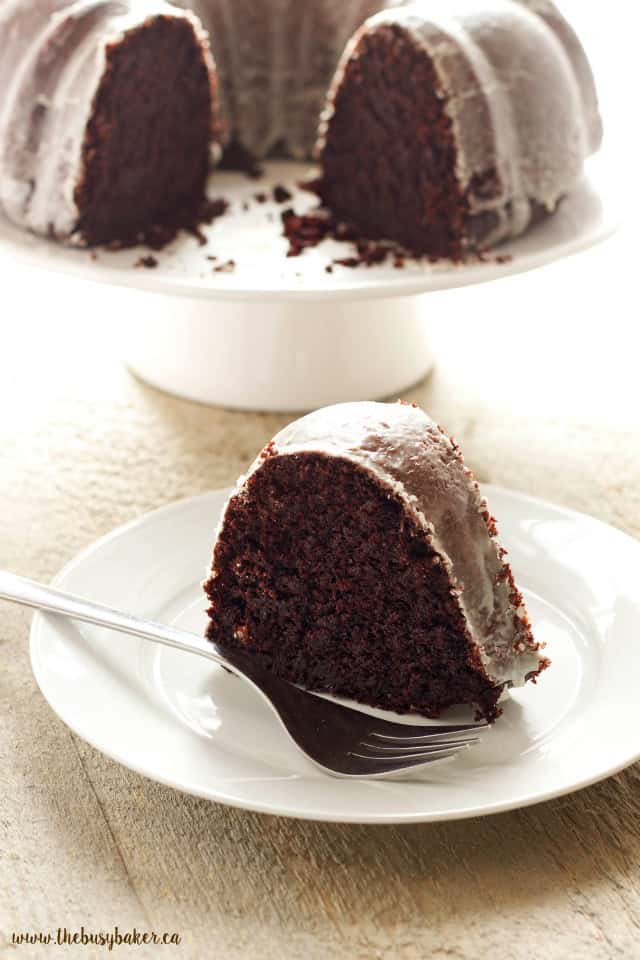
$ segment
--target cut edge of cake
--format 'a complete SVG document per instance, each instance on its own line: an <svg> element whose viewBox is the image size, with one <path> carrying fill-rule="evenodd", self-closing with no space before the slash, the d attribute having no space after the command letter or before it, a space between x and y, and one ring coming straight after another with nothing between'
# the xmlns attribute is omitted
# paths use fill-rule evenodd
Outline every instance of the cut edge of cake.
<svg viewBox="0 0 640 960"><path fill-rule="evenodd" d="M308 469L310 456L339 460L373 480L387 502L396 501L415 538L425 541L419 551L430 550L430 562L442 566L450 591L449 617L458 616L458 636L463 631L466 648L486 686L478 686L474 703L481 714L492 721L499 713L498 701L506 688L534 680L549 664L534 638L522 595L516 586L487 503L470 471L465 467L458 445L414 405L364 404L341 404L315 412L286 427L267 445L231 494L220 520L209 578L203 585L211 603L208 637L219 644L252 649L251 627L239 617L225 637L221 617L226 600L224 589L236 590L237 584L223 572L223 555L235 509L247 505L266 463L273 474L275 459L288 458L296 470ZM419 494L420 474L415 459L422 433L431 446L426 458L438 463L438 472L457 476L451 492L460 515L453 524L427 518L429 498ZM371 704L403 711L414 709L431 716L460 701L441 691L440 702L431 710L423 703L401 702L397 697L391 705L378 697L354 696L353 683L334 677L334 683L316 684L315 689L341 693ZM388 444L381 454L379 446L385 431L379 419L410 423L408 451ZM305 671L299 666L288 675L285 666L284 677L298 683L305 679ZM461 516L474 532L458 538L455 528ZM399 476L408 466L408 486ZM480 563L487 565L483 573L473 567ZM351 450L345 441L351 428ZM467 498L461 513L459 497ZM323 469L316 459L315 472ZM270 665L268 652L263 662Z"/></svg>
<svg viewBox="0 0 640 960"><path fill-rule="evenodd" d="M217 105L217 80L207 36L196 17L185 11L166 13L157 13L136 25L123 28L105 44L102 75L91 105L83 139L79 173L72 196L79 215L71 239L90 246L109 244L128 246L142 243L161 246L181 228L192 229L198 225L206 208L206 187L213 156L222 134Z"/></svg>

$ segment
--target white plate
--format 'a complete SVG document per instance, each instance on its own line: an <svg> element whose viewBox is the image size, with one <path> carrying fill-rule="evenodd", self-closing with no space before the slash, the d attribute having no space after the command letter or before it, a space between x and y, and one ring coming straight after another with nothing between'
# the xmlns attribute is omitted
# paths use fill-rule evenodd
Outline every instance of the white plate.
<svg viewBox="0 0 640 960"><path fill-rule="evenodd" d="M347 782L323 776L298 754L269 710L241 681L206 661L97 628L76 625L38 613L31 631L31 656L36 679L53 709L75 732L110 757L155 780L199 796L253 810L316 820L373 823L446 820L492 813L526 805L576 790L620 770L640 756L637 695L640 684L640 543L593 519L499 488L486 488L517 578L525 593L537 637L546 642L553 665L536 684L514 692L504 706L504 713L479 746L433 772L425 782ZM213 532L227 491L218 491L153 512L105 537L80 555L56 579L57 586L134 613L201 632L204 626L203 599L199 584L208 563Z"/></svg>
<svg viewBox="0 0 640 960"><path fill-rule="evenodd" d="M324 268L333 259L353 254L351 245L327 241L295 258L287 258L280 216L288 205L300 213L317 205L317 198L295 186L299 181L309 178L314 171L306 165L291 163L268 163L263 178L254 181L239 173L216 171L212 176L208 195L227 198L231 205L228 212L204 230L207 246L199 246L194 238L184 234L156 256L159 265L153 269L133 268L136 261L149 250L140 248L112 253L69 249L16 228L0 215L0 249L45 268L79 275L91 280L183 296L244 300L340 300L402 296L484 282L539 267L599 242L614 231L619 221L618 174L606 152L589 160L581 184L563 201L558 212L515 241L502 246L495 252L513 259L499 264L493 255L487 261L456 265L446 262L432 264L407 261L403 269L395 269L391 263L354 269L336 265L331 275ZM288 186L294 197L284 205L273 202L257 203L255 195L261 193L271 196L272 186L279 183ZM237 265L232 273L215 273L213 267L233 259ZM211 254L219 258L215 261L206 260Z"/></svg>

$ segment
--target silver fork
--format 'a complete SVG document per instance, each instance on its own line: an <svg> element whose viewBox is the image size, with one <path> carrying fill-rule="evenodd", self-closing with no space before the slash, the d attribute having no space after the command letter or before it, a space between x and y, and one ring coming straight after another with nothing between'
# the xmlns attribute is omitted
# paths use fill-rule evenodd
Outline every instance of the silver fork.
<svg viewBox="0 0 640 960"><path fill-rule="evenodd" d="M488 724L410 724L391 722L307 692L262 669L250 655L235 651L226 651L194 634L169 626L148 621L83 599L0 570L0 598L111 629L193 654L215 662L248 682L272 708L296 746L318 767L330 775L343 778L389 778L405 771L415 774L439 761L447 760L480 740L476 732Z"/></svg>

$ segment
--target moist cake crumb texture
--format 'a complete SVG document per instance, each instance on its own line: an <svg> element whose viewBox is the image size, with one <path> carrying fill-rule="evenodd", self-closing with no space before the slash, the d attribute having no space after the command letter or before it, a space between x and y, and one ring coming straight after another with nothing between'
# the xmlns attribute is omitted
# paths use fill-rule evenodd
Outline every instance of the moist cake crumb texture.
<svg viewBox="0 0 640 960"><path fill-rule="evenodd" d="M355 403L326 408L295 422L274 438L239 482L223 513L205 591L210 602L207 636L224 649L249 651L269 671L309 689L342 695L372 706L435 717L454 704L472 704L479 715L493 721L500 713L499 700L504 688L534 679L548 664L533 636L524 603L499 545L495 522L456 446L421 410L404 404Z"/></svg>
<svg viewBox="0 0 640 960"><path fill-rule="evenodd" d="M83 144L83 176L75 191L75 201L81 213L77 228L90 245L119 240L123 246L143 241L161 224L167 230L193 226L207 211L203 202L209 167L208 151L212 122L212 96L206 63L194 47L193 29L187 21L160 17L148 25L129 33L123 41L107 46L105 68ZM144 89L145 96L131 96L132 89Z"/></svg>
<svg viewBox="0 0 640 960"><path fill-rule="evenodd" d="M322 177L317 190L325 206L357 224L361 233L371 238L391 238L413 252L457 260L463 256L462 238L469 207L455 177L456 151L452 130L432 62L393 24L363 35L356 55L349 60L335 98L333 117L322 155Z"/></svg>

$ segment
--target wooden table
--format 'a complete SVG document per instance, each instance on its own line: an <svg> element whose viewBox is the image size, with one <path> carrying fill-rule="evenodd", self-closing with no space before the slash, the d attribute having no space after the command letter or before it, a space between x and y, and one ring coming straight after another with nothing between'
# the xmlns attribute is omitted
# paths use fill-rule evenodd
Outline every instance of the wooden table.
<svg viewBox="0 0 640 960"><path fill-rule="evenodd" d="M112 956L276 960L343 958L430 958L436 960L640 957L640 775L638 766L581 793L518 812L449 824L385 827L322 825L247 813L186 796L147 780L113 763L71 734L46 705L31 675L27 647L30 613L4 604L0 609L0 643L2 648L0 751L4 784L0 800L0 957L57 956L55 947L11 945L13 931L148 929L180 934L181 946L117 948ZM163 395L130 377L119 361L118 335L130 318L95 320L101 290L6 264L2 273L7 316L0 353L0 566L46 580L80 549L122 522L169 501L232 483L262 444L290 417L231 412L201 407ZM640 393L635 325L602 276L617 277L626 246L623 238L544 272L456 293L455 311L439 294L428 300L439 367L429 380L407 393L456 434L479 479L524 490L584 510L640 536ZM77 946L61 956L106 956L105 948Z"/></svg>

